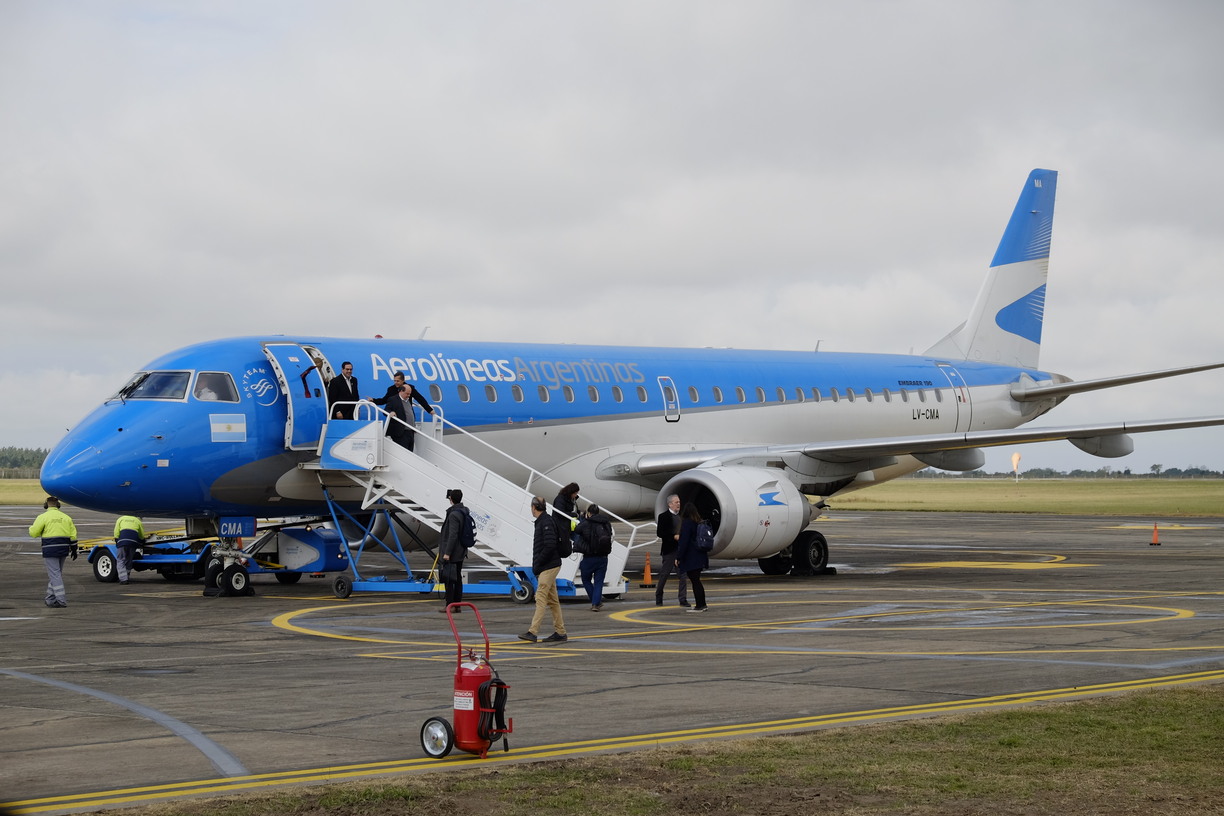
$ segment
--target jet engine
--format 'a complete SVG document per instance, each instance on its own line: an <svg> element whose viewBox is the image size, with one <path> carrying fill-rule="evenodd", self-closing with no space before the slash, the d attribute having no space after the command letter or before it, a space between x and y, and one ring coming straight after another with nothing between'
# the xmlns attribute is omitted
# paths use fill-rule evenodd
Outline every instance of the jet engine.
<svg viewBox="0 0 1224 816"><path fill-rule="evenodd" d="M667 482L659 492L656 504L656 515L666 509L667 496L678 494L683 506L692 501L701 515L715 530L715 541L711 556L732 559L766 559L789 548L809 524L812 509L808 500L782 472L776 469L741 466L697 467L680 473Z"/></svg>

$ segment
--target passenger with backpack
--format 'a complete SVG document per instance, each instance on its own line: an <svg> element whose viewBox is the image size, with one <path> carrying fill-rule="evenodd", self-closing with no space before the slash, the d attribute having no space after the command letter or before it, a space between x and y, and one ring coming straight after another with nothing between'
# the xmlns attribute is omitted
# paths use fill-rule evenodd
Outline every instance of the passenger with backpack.
<svg viewBox="0 0 1224 816"><path fill-rule="evenodd" d="M445 598L444 607L439 611L445 613L449 604L462 602L463 593L462 568L467 551L475 542L475 527L469 511L462 503L463 494L461 489L452 489L447 491L446 496L451 502L442 525L439 546L439 575L444 588ZM461 608L456 608L454 612L461 612Z"/></svg>
<svg viewBox="0 0 1224 816"><path fill-rule="evenodd" d="M686 612L705 612L707 608L704 587L701 580L701 572L709 566L708 550L702 548L708 544L712 549L713 530L701 517L694 504L690 502L683 507L680 535L676 551L677 571L686 574L694 594L695 606L687 609Z"/></svg>
<svg viewBox="0 0 1224 816"><path fill-rule="evenodd" d="M584 518L578 525L575 532L576 543L574 548L584 556L578 566L582 584L591 602L591 611L599 612L602 608L602 593L608 565L608 557L612 549L612 520L602 512L598 505L592 504L587 510Z"/></svg>

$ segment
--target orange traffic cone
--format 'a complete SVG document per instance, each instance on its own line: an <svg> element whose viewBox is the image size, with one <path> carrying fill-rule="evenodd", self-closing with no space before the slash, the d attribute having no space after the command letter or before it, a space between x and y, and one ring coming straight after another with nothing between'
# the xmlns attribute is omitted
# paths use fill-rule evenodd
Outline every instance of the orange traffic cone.
<svg viewBox="0 0 1224 816"><path fill-rule="evenodd" d="M1150 546L1161 546L1161 543L1159 539L1158 524L1154 524L1154 528Z"/></svg>
<svg viewBox="0 0 1224 816"><path fill-rule="evenodd" d="M646 555L643 579L640 585L641 588L651 588L655 587L655 583L653 581L651 570L649 552Z"/></svg>

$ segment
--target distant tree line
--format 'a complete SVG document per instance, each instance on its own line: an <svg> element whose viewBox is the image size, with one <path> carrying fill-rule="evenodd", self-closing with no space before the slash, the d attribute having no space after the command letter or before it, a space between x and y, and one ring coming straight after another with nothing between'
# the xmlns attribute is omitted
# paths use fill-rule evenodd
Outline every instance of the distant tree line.
<svg viewBox="0 0 1224 816"><path fill-rule="evenodd" d="M47 449L35 449L10 447L0 448L0 478L20 479L37 477L42 464L49 452Z"/></svg>
<svg viewBox="0 0 1224 816"><path fill-rule="evenodd" d="M1110 466L1104 466L1095 470L1076 469L1069 471L1061 471L1050 468L1037 468L1021 471L1019 477L1026 479L1124 479L1147 478L1174 479L1201 478L1224 478L1224 472L1200 466L1194 466L1186 468L1166 468L1162 465L1152 465L1147 473L1134 473L1130 468L1116 469ZM1006 472L989 473L983 470L979 470L963 473L940 471L932 468L928 468L913 474L912 478L976 478L989 479L1016 478L1016 474L1010 471Z"/></svg>

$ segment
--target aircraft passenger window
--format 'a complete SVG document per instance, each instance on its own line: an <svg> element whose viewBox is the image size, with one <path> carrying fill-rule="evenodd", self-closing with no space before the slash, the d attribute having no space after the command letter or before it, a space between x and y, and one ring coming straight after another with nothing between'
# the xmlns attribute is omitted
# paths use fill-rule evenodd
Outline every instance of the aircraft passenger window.
<svg viewBox="0 0 1224 816"><path fill-rule="evenodd" d="M550 396L547 386L539 385L538 388L538 394L540 402L545 403L549 402Z"/></svg>
<svg viewBox="0 0 1224 816"><path fill-rule="evenodd" d="M518 385L512 385L512 394L515 401L520 403L524 401L524 394L523 389Z"/></svg>
<svg viewBox="0 0 1224 816"><path fill-rule="evenodd" d="M813 386L812 391L813 400L816 402L821 402L821 395L819 389Z"/></svg>
<svg viewBox="0 0 1224 816"><path fill-rule="evenodd" d="M796 387L796 397L799 402L805 402L805 395L804 391L802 387Z"/></svg>
<svg viewBox="0 0 1224 816"><path fill-rule="evenodd" d="M636 387L637 394L640 402L644 403L648 402L648 396L647 391L645 387L640 385Z"/></svg>
<svg viewBox="0 0 1224 816"><path fill-rule="evenodd" d="M943 391L939 389L935 389L934 394L936 401L941 403L943 400Z"/></svg>
<svg viewBox="0 0 1224 816"><path fill-rule="evenodd" d="M739 403L746 403L746 395L744 389L738 386L735 389L736 396Z"/></svg>
<svg viewBox="0 0 1224 816"><path fill-rule="evenodd" d="M689 399L692 404L697 404L699 401L699 393L697 387L690 386L688 389Z"/></svg>
<svg viewBox="0 0 1224 816"><path fill-rule="evenodd" d="M831 388L830 391L832 400L836 403L840 401L840 394L837 388Z"/></svg>
<svg viewBox="0 0 1224 816"><path fill-rule="evenodd" d="M714 398L716 403L721 404L724 399L723 393L721 388L717 386L713 386L713 392Z"/></svg>
<svg viewBox="0 0 1224 816"><path fill-rule="evenodd" d="M485 395L488 402L493 403L497 402L497 389L491 384L485 384Z"/></svg>
<svg viewBox="0 0 1224 816"><path fill-rule="evenodd" d="M622 389L618 386L612 386L612 394L615 402L620 403L624 401L623 393Z"/></svg>
<svg viewBox="0 0 1224 816"><path fill-rule="evenodd" d="M664 398L667 403L672 404L678 401L675 393L673 389L670 385L664 385L663 388Z"/></svg>
<svg viewBox="0 0 1224 816"><path fill-rule="evenodd" d="M164 371L162 372L141 372L136 375L116 394L114 398L131 399L183 399L186 395L190 378L190 372L182 371Z"/></svg>
<svg viewBox="0 0 1224 816"><path fill-rule="evenodd" d="M457 388L459 397L462 402L466 403L470 401L470 393L467 386L463 384L459 384Z"/></svg>
<svg viewBox="0 0 1224 816"><path fill-rule="evenodd" d="M597 387L593 385L588 385L588 397L592 403L599 403L599 393Z"/></svg>
<svg viewBox="0 0 1224 816"><path fill-rule="evenodd" d="M757 399L757 402L764 403L767 401L766 394L763 388L759 387L755 387L755 391Z"/></svg>
<svg viewBox="0 0 1224 816"><path fill-rule="evenodd" d="M890 403L892 400L892 394L890 389L884 389L883 394L884 399L886 403Z"/></svg>
<svg viewBox="0 0 1224 816"><path fill-rule="evenodd" d="M430 384L430 397L432 402L441 402L443 395L443 393L440 387L436 384Z"/></svg>
<svg viewBox="0 0 1224 816"><path fill-rule="evenodd" d="M873 402L874 398L873 392L870 388L866 388L864 395L868 402Z"/></svg>
<svg viewBox="0 0 1224 816"><path fill-rule="evenodd" d="M787 398L784 389L781 387L777 387L776 391L777 391L778 402L782 403L786 402Z"/></svg>
<svg viewBox="0 0 1224 816"><path fill-rule="evenodd" d="M566 401L571 403L574 402L574 392L572 388L568 385L563 387L563 391Z"/></svg>
<svg viewBox="0 0 1224 816"><path fill-rule="evenodd" d="M852 388L848 388L846 395L849 402L854 402L856 399L856 393Z"/></svg>
<svg viewBox="0 0 1224 816"><path fill-rule="evenodd" d="M197 375L196 385L193 392L195 397L200 400L208 401L239 402L239 397L231 376L225 372L202 372Z"/></svg>
<svg viewBox="0 0 1224 816"><path fill-rule="evenodd" d="M926 392L923 390L918 390L917 394L919 402L926 403Z"/></svg>
<svg viewBox="0 0 1224 816"><path fill-rule="evenodd" d="M900 392L901 399L903 403L909 403L909 392L905 389L901 389Z"/></svg>

